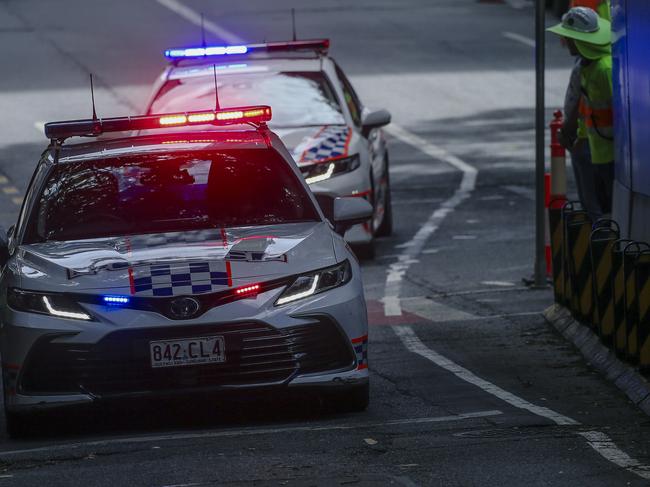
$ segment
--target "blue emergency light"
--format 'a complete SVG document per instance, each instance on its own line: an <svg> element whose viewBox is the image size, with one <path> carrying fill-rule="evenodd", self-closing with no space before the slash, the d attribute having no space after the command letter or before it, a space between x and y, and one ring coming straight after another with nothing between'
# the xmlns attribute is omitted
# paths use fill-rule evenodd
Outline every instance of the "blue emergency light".
<svg viewBox="0 0 650 487"><path fill-rule="evenodd" d="M105 304L114 306L125 305L129 303L130 302L130 298L126 296L125 296L106 295L108 296L103 296L103 300Z"/></svg>
<svg viewBox="0 0 650 487"><path fill-rule="evenodd" d="M324 53L329 49L330 43L329 39L317 39L313 40L304 40L255 44L227 46L209 46L182 48L174 48L165 50L164 55L171 60L178 60L203 57L214 56L241 55L256 51L267 52L288 51L311 50Z"/></svg>

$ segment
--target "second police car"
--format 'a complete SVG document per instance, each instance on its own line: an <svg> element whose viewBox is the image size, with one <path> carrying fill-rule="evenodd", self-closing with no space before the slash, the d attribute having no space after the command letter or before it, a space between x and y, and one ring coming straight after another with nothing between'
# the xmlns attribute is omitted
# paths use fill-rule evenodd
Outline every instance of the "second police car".
<svg viewBox="0 0 650 487"><path fill-rule="evenodd" d="M275 110L271 127L288 147L311 189L317 194L362 197L372 203L374 210L371 220L350 229L344 237L365 256L372 257L374 253L374 237L391 235L392 223L388 149L381 128L390 122L390 114L385 110L372 111L364 107L347 77L328 52L329 39L280 42L234 46L214 46L168 49L165 53L170 63L158 80L149 103L147 113L165 113L189 107L198 110L211 106L214 90L214 78L216 73L220 100L232 106L267 103Z"/></svg>
<svg viewBox="0 0 650 487"><path fill-rule="evenodd" d="M35 170L16 225L0 235L0 334L5 412L10 435L24 434L32 411L116 399L213 391L302 388L317 388L347 410L362 410L368 405L367 318L359 265L340 233L371 216L372 208L363 198L332 199L332 226L323 213L281 140L265 125L272 117L268 105L165 115L83 120L47 124L45 130L50 142ZM75 136L100 137L89 141Z"/></svg>

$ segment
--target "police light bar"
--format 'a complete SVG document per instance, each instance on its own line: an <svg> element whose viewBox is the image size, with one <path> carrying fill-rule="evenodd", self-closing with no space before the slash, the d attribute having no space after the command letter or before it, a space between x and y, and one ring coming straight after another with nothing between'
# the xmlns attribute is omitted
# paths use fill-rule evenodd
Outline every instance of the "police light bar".
<svg viewBox="0 0 650 487"><path fill-rule="evenodd" d="M116 132L142 130L157 129L172 127L208 124L220 126L239 124L247 124L260 125L270 121L272 117L272 112L270 106L248 106L218 110L144 116L124 117L54 122L45 124L45 136L50 139L63 139L75 136L96 136L109 132Z"/></svg>
<svg viewBox="0 0 650 487"><path fill-rule="evenodd" d="M168 59L175 60L191 58L214 56L241 55L256 51L267 52L312 50L324 53L328 51L330 44L329 39L316 39L314 40L304 40L243 45L227 46L211 46L167 49L164 54Z"/></svg>

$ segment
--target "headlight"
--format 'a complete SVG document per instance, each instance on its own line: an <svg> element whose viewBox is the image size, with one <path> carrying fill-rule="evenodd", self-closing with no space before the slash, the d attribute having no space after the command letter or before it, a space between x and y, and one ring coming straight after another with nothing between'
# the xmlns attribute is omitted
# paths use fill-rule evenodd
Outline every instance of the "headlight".
<svg viewBox="0 0 650 487"><path fill-rule="evenodd" d="M275 304L279 306L323 292L345 284L350 281L352 273L350 264L347 260L340 264L317 271L299 276L287 288L280 296Z"/></svg>
<svg viewBox="0 0 650 487"><path fill-rule="evenodd" d="M353 155L353 156L316 163L303 166L300 167L302 173L306 180L307 184L311 184L323 181L337 175L353 171L360 166L360 159L358 154Z"/></svg>
<svg viewBox="0 0 650 487"><path fill-rule="evenodd" d="M85 312L79 304L62 294L42 293L11 288L8 292L7 298L9 306L15 310L42 314L64 318L82 320L88 321L92 320L92 316Z"/></svg>

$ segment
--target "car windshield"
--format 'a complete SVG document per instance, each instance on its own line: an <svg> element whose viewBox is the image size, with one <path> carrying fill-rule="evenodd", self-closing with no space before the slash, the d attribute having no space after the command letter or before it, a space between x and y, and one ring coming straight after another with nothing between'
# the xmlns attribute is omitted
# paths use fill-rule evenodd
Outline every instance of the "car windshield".
<svg viewBox="0 0 650 487"><path fill-rule="evenodd" d="M232 107L254 105L271 105L273 112L272 127L283 128L316 125L329 125L346 124L340 106L330 84L321 72L253 72L247 73L218 75L218 88L219 100L222 107ZM168 80L159 93L151 108L151 113L167 113L206 110L214 109L215 97L212 70L207 74L204 67L195 75L189 75Z"/></svg>
<svg viewBox="0 0 650 487"><path fill-rule="evenodd" d="M26 240L33 242L52 240L73 240L125 235L186 231L232 226L266 225L318 220L319 216L302 184L278 153L265 149L251 149L136 155L98 160L62 163L54 168L46 182L32 214Z"/></svg>

